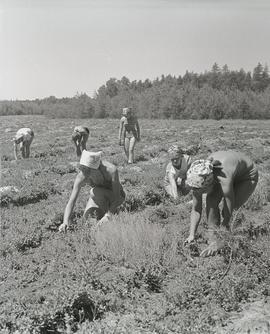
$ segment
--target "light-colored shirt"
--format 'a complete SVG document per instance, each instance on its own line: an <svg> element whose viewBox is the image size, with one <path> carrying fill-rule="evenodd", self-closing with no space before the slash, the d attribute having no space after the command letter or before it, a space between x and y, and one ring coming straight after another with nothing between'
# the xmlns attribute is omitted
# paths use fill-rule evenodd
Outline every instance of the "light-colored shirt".
<svg viewBox="0 0 270 334"><path fill-rule="evenodd" d="M189 155L184 155L181 161L181 164L180 169L175 168L172 164L172 162L169 162L166 168L166 170L164 180L164 184L165 186L170 184L169 179L169 175L172 175L176 182L178 178L182 179L186 179L186 174L189 167L191 163L191 159Z"/></svg>

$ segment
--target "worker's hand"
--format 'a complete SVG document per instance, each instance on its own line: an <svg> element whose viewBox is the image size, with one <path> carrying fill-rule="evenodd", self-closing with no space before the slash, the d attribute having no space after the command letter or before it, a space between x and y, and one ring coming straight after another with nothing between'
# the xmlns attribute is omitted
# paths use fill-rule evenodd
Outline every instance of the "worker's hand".
<svg viewBox="0 0 270 334"><path fill-rule="evenodd" d="M213 241L215 242L211 242L209 246L201 252L200 256L204 257L213 256L217 254L221 247L220 246L217 241Z"/></svg>
<svg viewBox="0 0 270 334"><path fill-rule="evenodd" d="M66 232L68 229L68 224L66 223L62 223L59 227L59 232Z"/></svg>

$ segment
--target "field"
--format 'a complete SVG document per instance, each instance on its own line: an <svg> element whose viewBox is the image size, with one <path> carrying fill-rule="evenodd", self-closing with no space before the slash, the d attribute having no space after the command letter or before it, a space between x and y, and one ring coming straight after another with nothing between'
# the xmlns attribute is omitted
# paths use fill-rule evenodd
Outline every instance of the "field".
<svg viewBox="0 0 270 334"><path fill-rule="evenodd" d="M1 186L13 186L17 188L1 197L0 288L0 333L160 333L206 334L270 333L270 140L269 135L270 121L210 121L140 120L142 140L136 147L136 165L126 165L122 148L118 146L118 120L53 120L40 117L21 116L17 117L1 117ZM167 160L166 151L171 144L177 142L188 148L195 158L206 157L210 152L222 149L233 149L245 152L255 160L260 172L260 180L254 193L247 203L233 216L233 232L221 234L226 241L226 246L220 255L210 258L199 258L199 251L206 247L205 235L207 228L204 217L199 228L199 238L195 245L184 247L183 242L188 235L191 194L174 203L165 194L162 187L165 164ZM83 188L75 208L72 229L65 234L58 233L58 228L77 173L77 159L71 139L71 133L74 125L84 124L91 130L87 148L104 150L104 158L118 166L120 178L127 195L126 201L111 222L95 230L90 222L83 224L81 216L88 197L89 188ZM35 133L30 159L13 161L11 138L19 127L31 127Z"/></svg>

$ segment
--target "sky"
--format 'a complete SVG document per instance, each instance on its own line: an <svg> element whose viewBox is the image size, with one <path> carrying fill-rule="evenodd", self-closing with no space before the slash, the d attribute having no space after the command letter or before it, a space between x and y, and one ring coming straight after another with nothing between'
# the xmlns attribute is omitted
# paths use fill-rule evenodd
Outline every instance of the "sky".
<svg viewBox="0 0 270 334"><path fill-rule="evenodd" d="M42 98L50 96L63 97L72 97L79 93L85 93L90 96L111 78L121 79L124 75L131 80L153 80L162 75L184 75L186 70L201 73L210 69L216 61L221 68L225 63L232 70L252 71L259 62L270 66L270 0L111 0L0 0L0 100L20 100Z"/></svg>

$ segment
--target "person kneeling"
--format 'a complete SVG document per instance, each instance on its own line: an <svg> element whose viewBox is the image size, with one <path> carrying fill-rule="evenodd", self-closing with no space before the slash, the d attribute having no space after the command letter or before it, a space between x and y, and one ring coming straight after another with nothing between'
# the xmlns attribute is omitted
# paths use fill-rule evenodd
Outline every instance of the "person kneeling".
<svg viewBox="0 0 270 334"><path fill-rule="evenodd" d="M185 186L187 185L185 183L187 171L191 163L191 159L189 155L184 154L183 150L177 145L172 145L168 151L169 156L171 160L167 165L164 180L164 187L166 192L176 201L181 195L186 195L189 191L190 188Z"/></svg>
<svg viewBox="0 0 270 334"><path fill-rule="evenodd" d="M87 184L91 186L89 199L84 212L83 218L86 219L90 216L96 218L99 223L103 223L108 222L113 214L116 213L118 207L124 202L125 194L121 184L120 184L118 172L116 166L109 162L101 159L102 152L91 152L84 150L81 157L79 167L80 170L76 177L71 195L65 209L63 222L59 228L59 232L64 231L69 227L71 215L72 213L81 188Z"/></svg>

